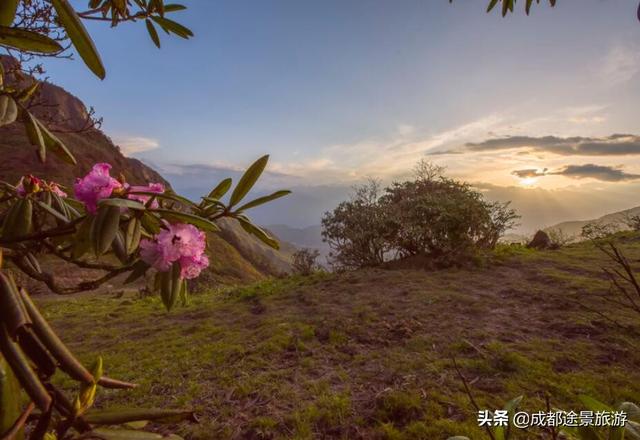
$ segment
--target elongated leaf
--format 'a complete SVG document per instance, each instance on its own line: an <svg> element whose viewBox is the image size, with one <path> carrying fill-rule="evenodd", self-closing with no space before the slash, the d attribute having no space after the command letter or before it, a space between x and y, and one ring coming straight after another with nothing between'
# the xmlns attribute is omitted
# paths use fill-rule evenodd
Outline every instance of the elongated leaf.
<svg viewBox="0 0 640 440"><path fill-rule="evenodd" d="M209 193L208 198L218 200L226 194L231 187L232 183L232 178L227 178L223 180Z"/></svg>
<svg viewBox="0 0 640 440"><path fill-rule="evenodd" d="M138 210L145 210L145 206L141 203L137 201L133 200L117 198L110 198L104 199L99 201L98 206L111 206L131 209Z"/></svg>
<svg viewBox="0 0 640 440"><path fill-rule="evenodd" d="M58 157L67 163L72 165L76 165L76 160L63 142L49 131L40 121L36 119L36 122L41 132L47 148L51 149Z"/></svg>
<svg viewBox="0 0 640 440"><path fill-rule="evenodd" d="M20 415L21 394L19 385L17 380L11 369L0 353L0 432L3 433L9 430ZM24 440L23 432L20 432L15 440Z"/></svg>
<svg viewBox="0 0 640 440"><path fill-rule="evenodd" d="M71 5L68 0L50 0L55 9L59 20L80 56L92 72L101 79L105 78L106 72L99 55L92 40L77 14Z"/></svg>
<svg viewBox="0 0 640 440"><path fill-rule="evenodd" d="M47 204L38 200L36 200L37 206L51 215L65 223L69 223L70 219L64 215L65 214L59 212L55 209Z"/></svg>
<svg viewBox="0 0 640 440"><path fill-rule="evenodd" d="M24 289L20 289L20 293L25 306L33 323L33 329L40 340L50 353L58 362L61 369L73 379L87 383L93 382L94 378L91 374L72 354L42 316Z"/></svg>
<svg viewBox="0 0 640 440"><path fill-rule="evenodd" d="M25 110L26 115L25 122L25 127L29 140L31 144L37 147L38 156L41 162L44 163L46 159L46 145L41 131L38 124L35 119L33 115L29 112Z"/></svg>
<svg viewBox="0 0 640 440"><path fill-rule="evenodd" d="M609 411L610 413L614 409L605 404L590 396L586 395L580 395L578 398L585 406L588 410L595 411Z"/></svg>
<svg viewBox="0 0 640 440"><path fill-rule="evenodd" d="M97 437L106 440L182 440L182 437L172 434L168 436L163 436L159 434L149 432L132 430L118 429L97 428L87 434L96 433Z"/></svg>
<svg viewBox="0 0 640 440"><path fill-rule="evenodd" d="M41 34L23 29L0 26L0 45L6 46L23 51L47 54L57 53L62 50L60 44L48 37Z"/></svg>
<svg viewBox="0 0 640 440"><path fill-rule="evenodd" d="M57 366L55 360L48 352L44 346L36 336L32 329L27 327L20 330L17 342L22 350L32 361L35 366L37 366L37 370L40 377L50 378L55 373Z"/></svg>
<svg viewBox="0 0 640 440"><path fill-rule="evenodd" d="M18 108L16 104L14 99L10 96L6 95L0 95L0 127L6 125L12 124L16 119L18 115Z"/></svg>
<svg viewBox="0 0 640 440"><path fill-rule="evenodd" d="M238 221L239 221L241 226L245 231L261 240L262 242L275 249L279 249L279 244L277 240L276 240L259 227L251 223L248 219L241 217L237 217Z"/></svg>
<svg viewBox="0 0 640 440"><path fill-rule="evenodd" d="M98 357L92 366L91 370L94 381L90 383L83 383L79 394L74 401L73 405L76 417L83 414L93 406L97 389L97 383L103 373L103 362L101 357Z"/></svg>
<svg viewBox="0 0 640 440"><path fill-rule="evenodd" d="M219 229L217 225L209 220L194 215L171 210L161 209L154 209L150 211L160 214L161 218L171 221L181 222L191 224L203 230L212 232L219 231Z"/></svg>
<svg viewBox="0 0 640 440"><path fill-rule="evenodd" d="M179 195L172 192L158 193L146 191L130 191L129 194L137 195L141 195L174 201L183 204L187 206L197 206L196 204L187 198Z"/></svg>
<svg viewBox="0 0 640 440"><path fill-rule="evenodd" d="M277 199L286 196L292 192L288 190L282 190L273 193L269 195L258 198L239 207L236 211L239 212L256 207L263 204Z"/></svg>
<svg viewBox="0 0 640 440"><path fill-rule="evenodd" d="M0 315L2 322L4 322L10 337L15 340L18 330L31 323L31 321L23 303L14 280L10 275L0 271Z"/></svg>
<svg viewBox="0 0 640 440"><path fill-rule="evenodd" d="M150 421L170 423L174 423L185 420L196 421L194 412L189 410L147 409L131 408L133 409L101 410L92 410L87 413L85 417L88 423L102 425L116 425L136 421Z"/></svg>
<svg viewBox="0 0 640 440"><path fill-rule="evenodd" d="M491 0L488 6L487 11L488 12L489 12L495 7L498 2L498 0Z"/></svg>
<svg viewBox="0 0 640 440"><path fill-rule="evenodd" d="M163 17L153 16L152 15L151 19L161 26L165 31L169 31L177 35L182 38L187 39L193 36L193 32L189 29L182 25L172 20Z"/></svg>
<svg viewBox="0 0 640 440"><path fill-rule="evenodd" d="M174 12L183 10L187 9L186 6L179 4L166 4L168 5L164 5L164 11L167 12Z"/></svg>
<svg viewBox="0 0 640 440"><path fill-rule="evenodd" d="M152 22L148 19L146 19L145 22L147 30L153 42L156 46L157 48L161 48L160 40L157 32Z"/></svg>
<svg viewBox="0 0 640 440"><path fill-rule="evenodd" d="M134 253L137 249L140 242L142 229L140 220L134 217L128 222L125 238L125 249L127 254L130 255Z"/></svg>
<svg viewBox="0 0 640 440"><path fill-rule="evenodd" d="M0 323L0 349L8 363L18 379L22 387L40 410L45 412L49 409L52 400L36 374L31 368L27 359L17 345L11 340L7 331L3 323Z"/></svg>
<svg viewBox="0 0 640 440"><path fill-rule="evenodd" d="M252 164L243 175L236 187L235 187L230 199L230 207L234 206L241 201L254 185L264 170L268 162L269 156L265 155Z"/></svg>
<svg viewBox="0 0 640 440"><path fill-rule="evenodd" d="M92 225L94 218L89 216L85 218L79 226L77 231L74 237L72 251L72 259L78 259L87 253L93 250L92 245L91 233Z"/></svg>
<svg viewBox="0 0 640 440"><path fill-rule="evenodd" d="M125 279L124 284L128 284L136 280L145 275L145 273L149 270L150 266L141 260L134 264L131 272L127 278Z"/></svg>
<svg viewBox="0 0 640 440"><path fill-rule="evenodd" d="M99 208L96 216L92 223L91 234L91 238L96 256L104 254L110 247L114 240L119 229L120 213L120 208L116 206L103 205L103 206Z"/></svg>
<svg viewBox="0 0 640 440"><path fill-rule="evenodd" d="M13 23L15 16L19 0L3 0L0 4L0 26L9 26Z"/></svg>
<svg viewBox="0 0 640 440"><path fill-rule="evenodd" d="M5 238L15 238L27 235L31 232L32 226L33 207L31 199L18 199L9 209L5 217L3 224L2 237Z"/></svg>

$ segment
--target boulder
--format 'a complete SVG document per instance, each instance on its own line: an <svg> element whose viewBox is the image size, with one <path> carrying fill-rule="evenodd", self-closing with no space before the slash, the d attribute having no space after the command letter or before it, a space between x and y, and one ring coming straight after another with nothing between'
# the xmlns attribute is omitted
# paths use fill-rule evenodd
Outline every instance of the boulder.
<svg viewBox="0 0 640 440"><path fill-rule="evenodd" d="M538 230L535 234L533 238L527 246L528 248L541 249L549 249L553 246L550 238L548 234L542 230Z"/></svg>

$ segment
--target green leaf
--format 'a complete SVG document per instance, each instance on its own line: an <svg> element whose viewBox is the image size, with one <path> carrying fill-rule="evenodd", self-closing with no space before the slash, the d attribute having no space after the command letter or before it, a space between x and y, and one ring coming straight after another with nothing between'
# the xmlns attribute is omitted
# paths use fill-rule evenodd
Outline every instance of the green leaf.
<svg viewBox="0 0 640 440"><path fill-rule="evenodd" d="M181 222L191 224L203 230L215 232L219 230L218 226L214 223L209 220L205 219L201 217L186 213L164 209L153 209L149 211L159 214L163 218L167 220L177 222Z"/></svg>
<svg viewBox="0 0 640 440"><path fill-rule="evenodd" d="M73 259L79 259L84 255L92 250L92 246L91 231L94 218L92 217L86 217L81 223L78 228L73 240L73 245L71 254Z"/></svg>
<svg viewBox="0 0 640 440"><path fill-rule="evenodd" d="M31 144L37 147L38 156L41 162L44 163L46 159L46 145L44 141L43 135L35 118L29 111L25 111L26 116L25 121L25 127L29 140Z"/></svg>
<svg viewBox="0 0 640 440"><path fill-rule="evenodd" d="M167 12L175 12L188 9L186 7L186 6L179 4L166 4L168 5L164 5L164 11Z"/></svg>
<svg viewBox="0 0 640 440"><path fill-rule="evenodd" d="M140 431L120 429L97 428L89 432L91 433L95 433L97 437L106 440L182 440L182 437L172 434L168 436L164 436L159 434L144 431Z"/></svg>
<svg viewBox="0 0 640 440"><path fill-rule="evenodd" d="M186 39L193 37L193 32L189 29L182 25L172 20L162 17L157 16L153 16L150 18L154 21L166 31L171 32L180 37Z"/></svg>
<svg viewBox="0 0 640 440"><path fill-rule="evenodd" d="M487 13L491 11L496 5L498 2L498 0L491 0L489 4L487 9Z"/></svg>
<svg viewBox="0 0 640 440"><path fill-rule="evenodd" d="M110 198L106 199L103 199L98 202L98 206L111 206L130 209L137 210L145 210L145 206L138 201L126 199L118 198Z"/></svg>
<svg viewBox="0 0 640 440"><path fill-rule="evenodd" d="M36 200L37 205L42 209L56 218L60 220L65 223L67 223L71 220L68 218L63 214L57 211L57 210L43 202Z"/></svg>
<svg viewBox="0 0 640 440"><path fill-rule="evenodd" d="M160 40L157 32L153 24L150 19L145 19L145 22L147 30L153 42L156 46L157 48L161 48Z"/></svg>
<svg viewBox="0 0 640 440"><path fill-rule="evenodd" d="M238 216L237 219L244 230L250 234L256 237L264 243L271 247L275 249L279 249L279 243L274 238L269 235L263 230L257 226L253 224L247 219L241 216Z"/></svg>
<svg viewBox="0 0 640 440"><path fill-rule="evenodd" d="M239 207L236 211L239 212L256 207L263 204L277 199L286 196L292 192L288 190L282 190L273 193L269 195L258 198Z"/></svg>
<svg viewBox="0 0 640 440"><path fill-rule="evenodd" d="M231 207L239 203L255 184L266 167L270 155L265 155L252 164L243 175L236 187L235 187L230 199L230 205Z"/></svg>
<svg viewBox="0 0 640 440"><path fill-rule="evenodd" d="M35 373L30 366L29 361L19 347L11 340L3 323L0 323L0 351L15 374L22 387L40 410L45 413L49 408L51 404L51 398Z"/></svg>
<svg viewBox="0 0 640 440"><path fill-rule="evenodd" d="M196 207L197 205L193 202L185 197L179 195L172 192L158 193L146 191L130 191L129 194L137 195L141 195L174 201L188 206Z"/></svg>
<svg viewBox="0 0 640 440"><path fill-rule="evenodd" d="M91 38L76 12L71 5L68 0L50 0L56 11L59 20L80 56L92 72L101 79L105 79L106 73L99 55Z"/></svg>
<svg viewBox="0 0 640 440"><path fill-rule="evenodd" d="M0 95L0 127L6 125L13 123L16 119L18 115L18 109L17 105L12 97L7 95Z"/></svg>
<svg viewBox="0 0 640 440"><path fill-rule="evenodd" d="M120 208L115 206L110 206L106 205L99 208L97 214L93 220L91 231L91 239L96 256L99 256L105 253L110 247L114 240L119 229L120 213Z"/></svg>
<svg viewBox="0 0 640 440"><path fill-rule="evenodd" d="M595 411L613 411L613 408L601 402L590 396L586 395L580 395L578 398L585 406L588 410Z"/></svg>
<svg viewBox="0 0 640 440"><path fill-rule="evenodd" d="M136 280L145 275L145 273L149 270L150 266L143 261L140 260L134 264L131 272L127 278L125 279L124 284L128 284Z"/></svg>
<svg viewBox="0 0 640 440"><path fill-rule="evenodd" d="M2 233L2 238L15 238L27 235L31 232L32 227L33 207L30 199L18 199L9 209L5 216L3 224Z"/></svg>
<svg viewBox="0 0 640 440"><path fill-rule="evenodd" d="M232 184L232 178L227 178L223 180L209 193L208 198L218 200L226 194L230 188Z"/></svg>
<svg viewBox="0 0 640 440"><path fill-rule="evenodd" d="M529 15L531 6L532 6L533 0L526 0L526 4L525 9L526 14Z"/></svg>
<svg viewBox="0 0 640 440"><path fill-rule="evenodd" d="M15 340L18 330L32 323L28 313L22 301L16 285L11 275L0 272L0 316L11 338Z"/></svg>
<svg viewBox="0 0 640 440"><path fill-rule="evenodd" d="M38 125L42 134L45 143L47 148L51 149L58 157L67 163L72 165L76 165L77 161L61 140L54 135L38 120L34 118L35 121Z"/></svg>
<svg viewBox="0 0 640 440"><path fill-rule="evenodd" d="M127 226L125 238L125 249L127 254L130 255L134 253L137 249L140 242L142 229L140 219L133 217L129 222Z"/></svg>
<svg viewBox="0 0 640 440"><path fill-rule="evenodd" d="M56 53L62 50L60 44L48 37L41 34L23 29L0 26L0 45L10 47L22 51L32 52L46 54L51 54Z"/></svg>
<svg viewBox="0 0 640 440"><path fill-rule="evenodd" d="M40 313L26 291L22 288L20 292L23 302L33 323L33 329L38 338L51 354L58 362L60 369L74 379L86 383L93 383L94 379L91 374L74 356L51 328L48 323Z"/></svg>
<svg viewBox="0 0 640 440"><path fill-rule="evenodd" d="M11 369L4 358L0 354L0 432L3 433L9 430L20 415L21 391L16 378ZM21 430L15 440L23 440L24 434Z"/></svg>
<svg viewBox="0 0 640 440"><path fill-rule="evenodd" d="M95 410L89 411L86 415L87 422L91 424L106 425L115 425L137 421L149 421L169 423L174 423L185 420L195 421L194 411L186 410L156 409L145 409L134 408L130 409L102 410Z"/></svg>
<svg viewBox="0 0 640 440"><path fill-rule="evenodd" d="M0 4L0 26L9 26L13 23L15 16L19 0L3 0ZM0 428L0 432L3 432Z"/></svg>

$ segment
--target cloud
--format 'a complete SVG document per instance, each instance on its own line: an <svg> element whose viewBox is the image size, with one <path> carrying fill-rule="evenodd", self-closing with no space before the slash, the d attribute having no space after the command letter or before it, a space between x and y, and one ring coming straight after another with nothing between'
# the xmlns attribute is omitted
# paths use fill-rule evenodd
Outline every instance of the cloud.
<svg viewBox="0 0 640 440"><path fill-rule="evenodd" d="M116 137L113 139L115 144L119 147L122 153L127 156L159 148L160 145L158 140L140 136L129 137L125 136L123 137Z"/></svg>
<svg viewBox="0 0 640 440"><path fill-rule="evenodd" d="M540 177L546 175L547 168L545 168L541 171L536 170L538 169L528 169L514 170L511 174L516 176L520 178L529 178Z"/></svg>
<svg viewBox="0 0 640 440"><path fill-rule="evenodd" d="M611 48L600 63L600 75L605 83L612 86L626 82L630 80L640 72L640 51L623 45L616 45Z"/></svg>
<svg viewBox="0 0 640 440"><path fill-rule="evenodd" d="M518 149L525 149L540 152L546 152L561 155L606 156L640 155L640 136L629 134L615 134L605 137L584 137L578 136L565 138L556 136L533 137L529 136L510 136L490 139L476 143L471 142L467 143L461 148L455 148L449 151L458 153L467 151L476 152L482 152Z"/></svg>
<svg viewBox="0 0 640 440"><path fill-rule="evenodd" d="M546 168L540 171L536 169L526 169L514 170L511 174L521 178L525 178L540 177L550 175L558 175L576 179L582 179L589 178L601 181L610 182L617 182L635 180L640 179L640 175L625 172L620 167L616 167L592 164L585 164L581 165L567 165L555 171L550 171Z"/></svg>

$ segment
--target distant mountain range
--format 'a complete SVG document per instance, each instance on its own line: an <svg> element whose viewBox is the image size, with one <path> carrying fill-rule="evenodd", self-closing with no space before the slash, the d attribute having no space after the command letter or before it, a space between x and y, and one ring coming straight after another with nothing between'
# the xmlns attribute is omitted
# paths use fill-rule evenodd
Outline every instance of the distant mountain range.
<svg viewBox="0 0 640 440"><path fill-rule="evenodd" d="M620 229L627 229L628 227L626 223L627 218L634 215L640 215L640 206L608 214L595 219L562 222L545 229L548 230L558 230L568 237L579 237L584 226L591 223L600 224L610 224L615 226Z"/></svg>

